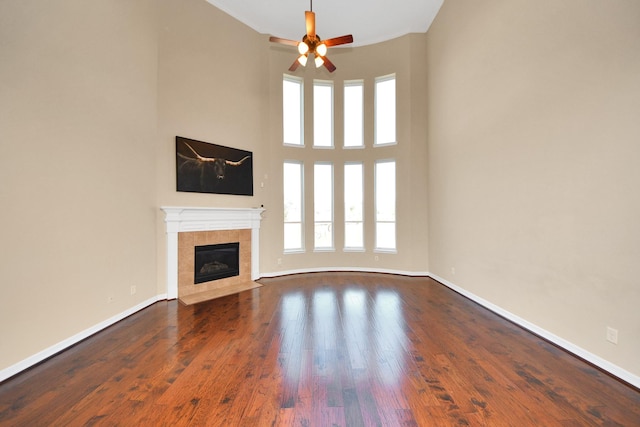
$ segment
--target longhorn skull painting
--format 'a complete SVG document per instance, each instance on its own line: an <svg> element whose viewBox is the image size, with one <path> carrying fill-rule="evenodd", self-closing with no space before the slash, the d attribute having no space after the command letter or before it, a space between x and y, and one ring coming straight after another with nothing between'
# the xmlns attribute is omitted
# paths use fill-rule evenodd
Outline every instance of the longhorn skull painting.
<svg viewBox="0 0 640 427"><path fill-rule="evenodd" d="M242 195L253 195L252 153L251 152L185 138L177 136L176 144L177 191Z"/></svg>

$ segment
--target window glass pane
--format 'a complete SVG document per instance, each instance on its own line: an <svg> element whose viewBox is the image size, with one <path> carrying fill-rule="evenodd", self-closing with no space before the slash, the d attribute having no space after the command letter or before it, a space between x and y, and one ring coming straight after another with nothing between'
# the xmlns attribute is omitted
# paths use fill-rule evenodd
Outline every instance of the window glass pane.
<svg viewBox="0 0 640 427"><path fill-rule="evenodd" d="M314 81L314 88L314 147L333 147L333 87L331 82L324 82Z"/></svg>
<svg viewBox="0 0 640 427"><path fill-rule="evenodd" d="M284 250L303 249L302 227L303 211L302 178L303 166L301 162L296 162L286 161L283 166L283 185L284 207Z"/></svg>
<svg viewBox="0 0 640 427"><path fill-rule="evenodd" d="M360 248L364 247L363 228L363 222L345 222L345 248Z"/></svg>
<svg viewBox="0 0 640 427"><path fill-rule="evenodd" d="M375 215L376 221L376 248L383 249L396 249L395 231L396 209L396 162L387 160L375 162L375 201L376 211Z"/></svg>
<svg viewBox="0 0 640 427"><path fill-rule="evenodd" d="M333 221L333 165L329 163L316 163L314 166L314 210L315 232L315 248L329 248L333 247L332 221Z"/></svg>
<svg viewBox="0 0 640 427"><path fill-rule="evenodd" d="M283 177L284 185L284 214L285 222L300 222L302 219L302 191L301 172L302 166L300 163L284 162L284 169Z"/></svg>
<svg viewBox="0 0 640 427"><path fill-rule="evenodd" d="M395 223L384 223L378 222L376 225L376 248L383 249L395 249L396 245L395 238Z"/></svg>
<svg viewBox="0 0 640 427"><path fill-rule="evenodd" d="M363 140L363 82L346 82L344 88L344 147L361 147L364 145Z"/></svg>
<svg viewBox="0 0 640 427"><path fill-rule="evenodd" d="M302 81L293 77L285 76L283 79L283 139L285 144L300 145L304 145L303 138L303 100Z"/></svg>
<svg viewBox="0 0 640 427"><path fill-rule="evenodd" d="M302 228L300 223L284 223L284 250L301 249L302 235Z"/></svg>
<svg viewBox="0 0 640 427"><path fill-rule="evenodd" d="M375 144L387 144L396 142L396 85L395 76L378 78L375 84Z"/></svg>
<svg viewBox="0 0 640 427"><path fill-rule="evenodd" d="M350 163L345 165L344 177L345 217L347 221L363 221L363 167L362 163Z"/></svg>
<svg viewBox="0 0 640 427"><path fill-rule="evenodd" d="M333 247L332 240L332 223L325 223L315 222L315 248L323 248L325 249Z"/></svg>
<svg viewBox="0 0 640 427"><path fill-rule="evenodd" d="M381 161L376 163L375 179L376 213L376 221L395 221L395 203L396 199L395 170L395 161Z"/></svg>

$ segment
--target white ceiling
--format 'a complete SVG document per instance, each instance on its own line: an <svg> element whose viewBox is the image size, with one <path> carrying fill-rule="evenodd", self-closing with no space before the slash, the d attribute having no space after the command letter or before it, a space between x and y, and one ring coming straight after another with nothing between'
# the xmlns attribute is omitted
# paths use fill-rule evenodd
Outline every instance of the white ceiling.
<svg viewBox="0 0 640 427"><path fill-rule="evenodd" d="M349 34L354 36L354 43L347 46L361 46L381 42L411 33L425 33L445 0L314 0L313 9L316 15L316 30L323 40ZM260 33L299 41L305 33L305 11L310 9L310 0L206 0L210 3Z"/></svg>

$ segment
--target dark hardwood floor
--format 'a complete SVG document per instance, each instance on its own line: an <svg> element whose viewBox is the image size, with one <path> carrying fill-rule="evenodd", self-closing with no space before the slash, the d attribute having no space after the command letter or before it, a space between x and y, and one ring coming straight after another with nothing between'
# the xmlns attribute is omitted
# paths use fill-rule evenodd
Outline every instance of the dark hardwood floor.
<svg viewBox="0 0 640 427"><path fill-rule="evenodd" d="M214 426L461 426L640 426L640 392L488 311L430 279L378 274L344 273L316 273L261 280L265 287L186 307L174 301L156 303L41 364L0 384L0 426L81 426L94 425L157 426L209 425Z"/></svg>

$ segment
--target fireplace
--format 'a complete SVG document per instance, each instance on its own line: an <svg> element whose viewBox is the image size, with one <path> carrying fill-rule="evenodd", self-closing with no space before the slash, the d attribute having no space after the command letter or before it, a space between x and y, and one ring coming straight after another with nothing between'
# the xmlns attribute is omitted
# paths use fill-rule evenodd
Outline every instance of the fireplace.
<svg viewBox="0 0 640 427"><path fill-rule="evenodd" d="M196 284L240 275L239 261L240 247L239 241L234 243L214 244L194 247L194 284Z"/></svg>
<svg viewBox="0 0 640 427"><path fill-rule="evenodd" d="M259 269L259 229L263 208L161 207L165 214L167 237L167 299L177 298L183 303L188 304L211 298L238 292L244 289L262 286L255 282L260 276ZM195 246L203 246L230 243L239 241L239 275L195 284L194 279Z"/></svg>

